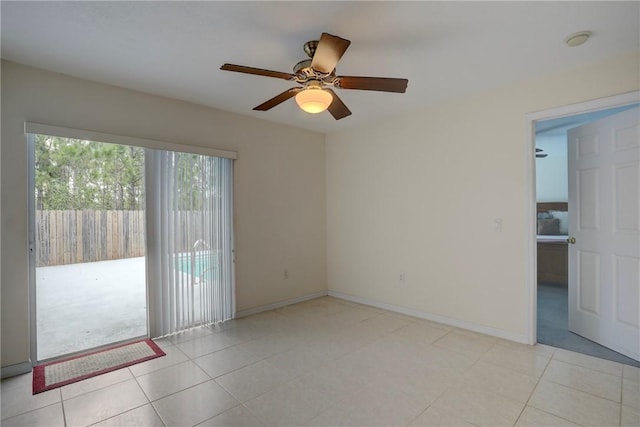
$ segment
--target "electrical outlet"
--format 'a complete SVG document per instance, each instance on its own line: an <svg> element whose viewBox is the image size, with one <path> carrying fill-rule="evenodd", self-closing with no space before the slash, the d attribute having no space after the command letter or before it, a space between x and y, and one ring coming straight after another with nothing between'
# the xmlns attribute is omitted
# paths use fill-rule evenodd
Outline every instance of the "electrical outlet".
<svg viewBox="0 0 640 427"><path fill-rule="evenodd" d="M289 273L287 268L285 268L283 272L283 279L285 280L289 278Z"/></svg>
<svg viewBox="0 0 640 427"><path fill-rule="evenodd" d="M400 273L399 277L399 281L402 283L405 282L405 275L404 273Z"/></svg>

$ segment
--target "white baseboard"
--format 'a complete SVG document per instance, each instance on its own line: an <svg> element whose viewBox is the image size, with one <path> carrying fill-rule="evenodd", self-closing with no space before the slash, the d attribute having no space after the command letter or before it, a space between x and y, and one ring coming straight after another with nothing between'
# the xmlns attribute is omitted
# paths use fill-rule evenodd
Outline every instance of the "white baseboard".
<svg viewBox="0 0 640 427"><path fill-rule="evenodd" d="M236 312L236 318L244 317L262 312L271 310L302 302L320 297L327 296L327 291L321 291L311 294L309 294L294 298L281 301L274 303L253 308Z"/></svg>
<svg viewBox="0 0 640 427"><path fill-rule="evenodd" d="M514 334L510 332L473 323L457 319L430 313L414 309L394 305L377 301L362 297L360 297L329 290L327 295L334 297L361 304L367 305L410 316L428 320L484 334L524 344L528 344L527 335Z"/></svg>
<svg viewBox="0 0 640 427"><path fill-rule="evenodd" d="M3 379L31 372L32 368L31 362L26 361L28 362L24 362L3 367L1 369L0 377Z"/></svg>

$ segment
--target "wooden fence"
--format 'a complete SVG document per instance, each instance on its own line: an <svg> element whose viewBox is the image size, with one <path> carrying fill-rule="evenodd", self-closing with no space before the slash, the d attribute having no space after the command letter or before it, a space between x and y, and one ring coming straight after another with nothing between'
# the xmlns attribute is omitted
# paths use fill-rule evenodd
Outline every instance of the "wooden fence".
<svg viewBox="0 0 640 427"><path fill-rule="evenodd" d="M145 256L145 211L105 211L87 210L77 211L45 210L36 212L36 266L40 267L120 259ZM208 216L199 211L181 211L172 213L172 225L177 229L172 243L176 252L189 252L194 249L195 242L202 239L207 243L203 246L198 246L198 250L209 249L216 246L215 237L215 224L211 221L207 220Z"/></svg>
<svg viewBox="0 0 640 427"><path fill-rule="evenodd" d="M36 266L38 267L138 257L145 255L145 224L144 211L97 211L93 210L73 211L47 210L45 211L36 211Z"/></svg>

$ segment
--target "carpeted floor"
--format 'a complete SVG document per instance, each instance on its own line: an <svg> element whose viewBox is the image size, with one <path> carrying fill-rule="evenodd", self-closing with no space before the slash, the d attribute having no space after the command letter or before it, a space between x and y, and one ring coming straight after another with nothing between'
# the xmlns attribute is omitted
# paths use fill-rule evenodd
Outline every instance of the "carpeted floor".
<svg viewBox="0 0 640 427"><path fill-rule="evenodd" d="M537 342L544 344L577 352L633 366L640 367L640 363L634 360L571 332L568 329L568 293L567 286L539 283L538 287L537 308Z"/></svg>

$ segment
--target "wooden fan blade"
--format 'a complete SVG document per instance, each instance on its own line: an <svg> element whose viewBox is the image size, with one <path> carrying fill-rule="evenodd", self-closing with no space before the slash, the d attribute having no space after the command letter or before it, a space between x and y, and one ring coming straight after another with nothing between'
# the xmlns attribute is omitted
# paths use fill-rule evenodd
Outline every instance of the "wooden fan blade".
<svg viewBox="0 0 640 427"><path fill-rule="evenodd" d="M348 40L326 33L322 33L321 37L312 60L311 65L313 69L322 73L331 73L335 68L338 62L349 46L351 42Z"/></svg>
<svg viewBox="0 0 640 427"><path fill-rule="evenodd" d="M535 154L536 158L544 158L548 156L548 154L536 154L536 156Z"/></svg>
<svg viewBox="0 0 640 427"><path fill-rule="evenodd" d="M335 119L339 120L352 114L352 113L346 106L333 90L329 89L325 89L333 95L333 102L329 105L328 110Z"/></svg>
<svg viewBox="0 0 640 427"><path fill-rule="evenodd" d="M296 77L293 74L256 68L225 63L220 69L222 70L238 72L263 76L278 78L286 80L292 80Z"/></svg>
<svg viewBox="0 0 640 427"><path fill-rule="evenodd" d="M284 92L253 108L253 110L266 111L272 108L289 99L294 96L304 88L301 87L295 87L291 88Z"/></svg>
<svg viewBox="0 0 640 427"><path fill-rule="evenodd" d="M337 78L337 86L344 89L372 90L377 91L401 93L405 93L408 82L407 79L392 78L370 77L342 76Z"/></svg>

